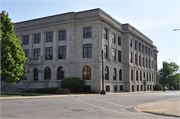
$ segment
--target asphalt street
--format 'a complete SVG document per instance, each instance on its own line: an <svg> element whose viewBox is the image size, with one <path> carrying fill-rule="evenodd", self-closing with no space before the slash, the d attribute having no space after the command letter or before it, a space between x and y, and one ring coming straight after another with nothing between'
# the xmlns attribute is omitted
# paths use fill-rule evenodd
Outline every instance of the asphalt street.
<svg viewBox="0 0 180 119"><path fill-rule="evenodd" d="M11 99L1 100L1 119L172 119L176 117L169 117L151 114L144 113L136 111L132 108L138 105L163 101L172 99L176 99L180 97L180 92L178 91L174 91L172 92L168 91L166 92L144 93L132 93L120 94L98 95L83 95L79 96L73 95L75 96L59 97L47 97L41 98Z"/></svg>

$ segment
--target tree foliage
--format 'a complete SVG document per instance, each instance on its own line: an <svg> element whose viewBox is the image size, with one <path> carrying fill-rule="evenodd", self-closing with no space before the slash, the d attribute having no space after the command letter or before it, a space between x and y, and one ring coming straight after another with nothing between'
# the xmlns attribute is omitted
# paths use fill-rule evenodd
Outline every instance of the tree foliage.
<svg viewBox="0 0 180 119"><path fill-rule="evenodd" d="M155 90L162 90L163 88L160 83L155 83L154 91Z"/></svg>
<svg viewBox="0 0 180 119"><path fill-rule="evenodd" d="M169 87L171 86L175 87L177 82L177 86L179 83L179 72L178 74L179 70L179 66L174 62L168 63L169 62L164 62L164 77L163 74L163 68L160 69L158 74L159 82L162 86L163 85L163 81L165 78L165 86Z"/></svg>
<svg viewBox="0 0 180 119"><path fill-rule="evenodd" d="M9 17L8 13L7 13L4 11L2 11L1 16L1 23L0 25L1 29L0 33L1 51L1 80L6 82L12 84L19 82L19 80L23 77L24 73L23 74L24 65L26 61L26 58L23 50L21 46L20 47L21 42L16 35L15 32L14 26Z"/></svg>

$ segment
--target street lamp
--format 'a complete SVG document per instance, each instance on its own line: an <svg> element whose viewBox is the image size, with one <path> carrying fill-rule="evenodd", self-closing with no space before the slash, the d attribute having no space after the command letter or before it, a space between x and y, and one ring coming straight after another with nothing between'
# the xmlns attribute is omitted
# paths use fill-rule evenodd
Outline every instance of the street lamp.
<svg viewBox="0 0 180 119"><path fill-rule="evenodd" d="M178 31L179 30L180 32L180 29L174 29L171 31ZM179 78L179 90L180 88L180 76ZM176 83L176 89L177 87L177 81ZM179 72L180 74L180 69ZM178 36L179 38L179 35ZM179 44L179 43L178 42L178 44Z"/></svg>
<svg viewBox="0 0 180 119"><path fill-rule="evenodd" d="M104 74L103 61L103 49L102 51L102 91L100 93L101 95L105 95L106 93L104 90Z"/></svg>
<svg viewBox="0 0 180 119"><path fill-rule="evenodd" d="M163 61L163 90L165 93L165 83L164 70L164 62L168 61L169 60L171 59L167 59L166 61Z"/></svg>

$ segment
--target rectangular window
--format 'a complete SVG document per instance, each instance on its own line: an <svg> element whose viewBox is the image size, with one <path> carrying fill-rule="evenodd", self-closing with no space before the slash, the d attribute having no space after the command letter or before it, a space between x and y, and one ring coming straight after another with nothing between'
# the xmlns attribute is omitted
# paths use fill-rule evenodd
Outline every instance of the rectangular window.
<svg viewBox="0 0 180 119"><path fill-rule="evenodd" d="M38 34L34 35L34 43L40 43L41 39L41 34Z"/></svg>
<svg viewBox="0 0 180 119"><path fill-rule="evenodd" d="M132 85L132 92L134 92L134 85Z"/></svg>
<svg viewBox="0 0 180 119"><path fill-rule="evenodd" d="M66 40L66 30L62 30L64 31L59 31L59 41L62 40Z"/></svg>
<svg viewBox="0 0 180 119"><path fill-rule="evenodd" d="M91 58L92 56L92 44L84 44L83 47L83 58Z"/></svg>
<svg viewBox="0 0 180 119"><path fill-rule="evenodd" d="M123 91L123 85L120 85L120 91Z"/></svg>
<svg viewBox="0 0 180 119"><path fill-rule="evenodd" d="M142 60L143 58L143 65L145 68L144 58L143 56Z"/></svg>
<svg viewBox="0 0 180 119"><path fill-rule="evenodd" d="M140 81L142 81L142 72L140 70Z"/></svg>
<svg viewBox="0 0 180 119"><path fill-rule="evenodd" d="M145 53L147 56L147 46L145 49Z"/></svg>
<svg viewBox="0 0 180 119"><path fill-rule="evenodd" d="M116 93L117 89L117 85L114 85L114 90Z"/></svg>
<svg viewBox="0 0 180 119"><path fill-rule="evenodd" d="M103 29L104 40L105 38L107 41L108 37L107 34L107 30L105 29Z"/></svg>
<svg viewBox="0 0 180 119"><path fill-rule="evenodd" d="M28 45L29 43L29 36L24 36L23 43L23 45Z"/></svg>
<svg viewBox="0 0 180 119"><path fill-rule="evenodd" d="M83 38L91 38L91 27L89 28L84 28L83 31Z"/></svg>
<svg viewBox="0 0 180 119"><path fill-rule="evenodd" d="M112 34L112 43L115 43L115 36L116 35Z"/></svg>
<svg viewBox="0 0 180 119"><path fill-rule="evenodd" d="M118 62L121 62L121 51L118 50Z"/></svg>
<svg viewBox="0 0 180 119"><path fill-rule="evenodd" d="M148 54L150 57L150 49L148 49Z"/></svg>
<svg viewBox="0 0 180 119"><path fill-rule="evenodd" d="M25 56L25 57L29 57L29 50L24 50Z"/></svg>
<svg viewBox="0 0 180 119"><path fill-rule="evenodd" d="M141 56L139 56L139 64L141 67Z"/></svg>
<svg viewBox="0 0 180 119"><path fill-rule="evenodd" d="M135 63L137 66L137 55L135 53Z"/></svg>
<svg viewBox="0 0 180 119"><path fill-rule="evenodd" d="M36 49L34 49L34 57L36 57L40 56L40 48Z"/></svg>
<svg viewBox="0 0 180 119"><path fill-rule="evenodd" d="M132 47L132 39L130 39L130 47Z"/></svg>
<svg viewBox="0 0 180 119"><path fill-rule="evenodd" d="M149 61L149 68L151 68L150 62L150 58Z"/></svg>
<svg viewBox="0 0 180 119"><path fill-rule="evenodd" d="M59 46L58 49L58 59L66 59L66 46Z"/></svg>
<svg viewBox="0 0 180 119"><path fill-rule="evenodd" d="M137 91L139 91L139 85L137 85Z"/></svg>
<svg viewBox="0 0 180 119"><path fill-rule="evenodd" d="M107 47L108 46L104 45L104 58L108 59L107 58Z"/></svg>
<svg viewBox="0 0 180 119"><path fill-rule="evenodd" d="M141 85L141 91L143 91L143 85Z"/></svg>
<svg viewBox="0 0 180 119"><path fill-rule="evenodd" d="M139 42L139 51L141 51L141 44Z"/></svg>
<svg viewBox="0 0 180 119"><path fill-rule="evenodd" d="M121 46L121 37L118 37L118 45Z"/></svg>
<svg viewBox="0 0 180 119"><path fill-rule="evenodd" d="M114 49L112 49L112 58L115 62L116 60L116 50Z"/></svg>
<svg viewBox="0 0 180 119"><path fill-rule="evenodd" d="M131 81L133 81L133 70L131 70Z"/></svg>
<svg viewBox="0 0 180 119"><path fill-rule="evenodd" d="M110 92L110 86L106 86L106 92Z"/></svg>
<svg viewBox="0 0 180 119"><path fill-rule="evenodd" d="M138 81L138 71L136 71L136 81Z"/></svg>
<svg viewBox="0 0 180 119"><path fill-rule="evenodd" d="M45 59L48 60L52 60L53 56L53 48L51 47L47 48L46 47L46 52Z"/></svg>
<svg viewBox="0 0 180 119"><path fill-rule="evenodd" d="M151 52L151 57L152 55L152 50Z"/></svg>
<svg viewBox="0 0 180 119"><path fill-rule="evenodd" d="M148 65L147 61L147 57L146 59L146 67L148 67L148 66L147 63Z"/></svg>
<svg viewBox="0 0 180 119"><path fill-rule="evenodd" d="M142 53L144 53L144 45L142 45Z"/></svg>
<svg viewBox="0 0 180 119"><path fill-rule="evenodd" d="M148 80L148 72L147 74L147 82Z"/></svg>
<svg viewBox="0 0 180 119"><path fill-rule="evenodd" d="M52 42L53 40L53 32L48 32L50 33L46 33L46 42Z"/></svg>
<svg viewBox="0 0 180 119"><path fill-rule="evenodd" d="M130 52L130 61L132 64L132 52Z"/></svg>
<svg viewBox="0 0 180 119"><path fill-rule="evenodd" d="M155 53L155 60L157 60L157 55Z"/></svg>
<svg viewBox="0 0 180 119"><path fill-rule="evenodd" d="M135 51L137 48L137 41L135 41Z"/></svg>
<svg viewBox="0 0 180 119"><path fill-rule="evenodd" d="M153 60L152 62L152 69L153 67Z"/></svg>

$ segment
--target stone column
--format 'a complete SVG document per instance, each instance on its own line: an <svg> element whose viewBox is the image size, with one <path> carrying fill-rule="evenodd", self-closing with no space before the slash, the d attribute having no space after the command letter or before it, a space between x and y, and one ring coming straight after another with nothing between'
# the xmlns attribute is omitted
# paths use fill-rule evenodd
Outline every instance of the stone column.
<svg viewBox="0 0 180 119"><path fill-rule="evenodd" d="M29 57L33 57L33 35L31 33L29 36Z"/></svg>
<svg viewBox="0 0 180 119"><path fill-rule="evenodd" d="M43 62L45 58L45 45L46 39L45 41L45 36L44 32L41 32L41 47L40 56L42 57L41 62ZM41 71L41 73L42 73L42 72Z"/></svg>
<svg viewBox="0 0 180 119"><path fill-rule="evenodd" d="M53 60L56 61L57 59L57 43L58 45L57 41L58 41L57 35L57 31L55 29L53 32Z"/></svg>

